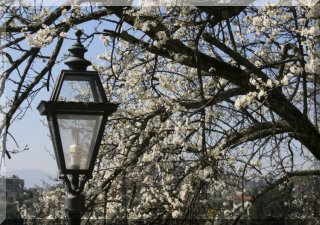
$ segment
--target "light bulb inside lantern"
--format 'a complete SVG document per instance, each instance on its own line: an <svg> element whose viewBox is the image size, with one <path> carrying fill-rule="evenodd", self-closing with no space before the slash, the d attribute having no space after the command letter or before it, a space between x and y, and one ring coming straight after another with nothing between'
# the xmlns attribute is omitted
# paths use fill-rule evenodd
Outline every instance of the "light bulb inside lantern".
<svg viewBox="0 0 320 225"><path fill-rule="evenodd" d="M72 143L69 147L70 157L70 165L71 169L80 169L81 157L81 149L79 143L79 129L77 128L72 128Z"/></svg>

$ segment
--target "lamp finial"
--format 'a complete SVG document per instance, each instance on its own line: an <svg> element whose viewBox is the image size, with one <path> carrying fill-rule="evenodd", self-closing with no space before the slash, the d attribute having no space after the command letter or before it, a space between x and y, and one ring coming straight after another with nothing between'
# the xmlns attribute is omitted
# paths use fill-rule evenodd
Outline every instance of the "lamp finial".
<svg viewBox="0 0 320 225"><path fill-rule="evenodd" d="M75 34L77 36L77 40L75 42L68 51L70 52L70 56L69 57L65 62L66 66L67 64L71 70L80 70L85 71L87 67L88 66L92 63L84 58L84 53L87 52L87 51L81 43L81 39L80 39L83 33L80 29L76 31Z"/></svg>

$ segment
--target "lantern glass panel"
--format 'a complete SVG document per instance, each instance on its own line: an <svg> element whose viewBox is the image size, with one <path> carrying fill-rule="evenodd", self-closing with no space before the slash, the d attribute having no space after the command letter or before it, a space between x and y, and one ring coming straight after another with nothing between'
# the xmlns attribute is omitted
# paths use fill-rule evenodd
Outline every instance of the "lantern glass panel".
<svg viewBox="0 0 320 225"><path fill-rule="evenodd" d="M59 153L58 149L57 142L56 143L57 138L54 125L54 120L52 116L47 117L48 119L48 123L51 137L53 141L54 151L55 151L55 155L57 158L57 163L60 171L62 168L61 169L61 164L62 162L58 159L59 157Z"/></svg>
<svg viewBox="0 0 320 225"><path fill-rule="evenodd" d="M102 120L102 116L96 115L81 115L63 114L57 115L57 116L63 151L66 167L66 169L77 170L85 170L89 169L90 164L97 138L98 133Z"/></svg>
<svg viewBox="0 0 320 225"><path fill-rule="evenodd" d="M58 101L75 102L102 102L102 99L97 87L96 80L92 77L78 76L70 75L65 77L63 81L58 98Z"/></svg>

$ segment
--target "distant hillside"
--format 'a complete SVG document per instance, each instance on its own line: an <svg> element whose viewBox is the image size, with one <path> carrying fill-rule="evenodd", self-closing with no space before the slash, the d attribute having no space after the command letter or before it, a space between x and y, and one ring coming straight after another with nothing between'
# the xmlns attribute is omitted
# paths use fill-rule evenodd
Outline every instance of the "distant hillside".
<svg viewBox="0 0 320 225"><path fill-rule="evenodd" d="M17 175L19 178L24 179L25 183L25 188L29 188L37 186L43 187L44 186L44 182L50 185L53 185L57 183L51 179L56 177L56 175L50 174L46 172L39 170L13 170L11 171L7 171L6 174L7 177L11 177L13 175Z"/></svg>

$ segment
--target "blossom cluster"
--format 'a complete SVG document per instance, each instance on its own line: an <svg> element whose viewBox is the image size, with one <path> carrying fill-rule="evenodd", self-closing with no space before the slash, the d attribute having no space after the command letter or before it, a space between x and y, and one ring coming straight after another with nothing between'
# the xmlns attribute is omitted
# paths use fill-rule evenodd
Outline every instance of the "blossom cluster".
<svg viewBox="0 0 320 225"><path fill-rule="evenodd" d="M51 44L57 31L57 30L52 27L43 24L41 29L40 29L33 35L29 33L24 33L24 34L29 45L31 45L35 47L40 48L45 46Z"/></svg>

